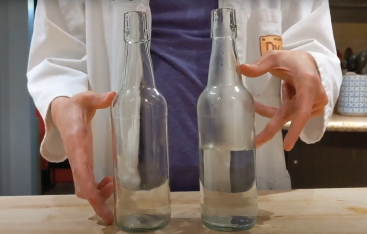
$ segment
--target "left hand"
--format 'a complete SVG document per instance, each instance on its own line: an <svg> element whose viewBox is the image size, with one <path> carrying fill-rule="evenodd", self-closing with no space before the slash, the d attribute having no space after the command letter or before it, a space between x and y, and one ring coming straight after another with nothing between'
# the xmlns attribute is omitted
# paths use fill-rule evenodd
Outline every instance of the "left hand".
<svg viewBox="0 0 367 234"><path fill-rule="evenodd" d="M108 108L111 104L116 94L115 92L105 93L96 93L89 91L85 91L70 98L64 97L58 97L51 102L51 115L54 122L60 133L69 162L72 170L74 181L76 196L80 198L88 200L91 205L97 214L104 220L106 224L112 224L114 220L113 213L106 203L106 200L112 195L114 187L113 186L112 177L105 177L101 182L96 183L93 170L94 166L93 147L93 136L91 122L97 110Z"/></svg>
<svg viewBox="0 0 367 234"><path fill-rule="evenodd" d="M273 138L282 128L288 121L292 121L290 127L284 141L284 149L288 151L293 148L301 133L310 118L322 115L324 111L324 107L328 104L328 98L321 82L321 79L317 69L316 63L312 55L304 51L269 51L252 65L241 65L240 70L243 75L247 77L258 77L268 72L279 79L283 80L282 91L282 104L279 109L267 106L255 101L255 111L260 115L271 119L263 131L256 136L256 149Z"/></svg>

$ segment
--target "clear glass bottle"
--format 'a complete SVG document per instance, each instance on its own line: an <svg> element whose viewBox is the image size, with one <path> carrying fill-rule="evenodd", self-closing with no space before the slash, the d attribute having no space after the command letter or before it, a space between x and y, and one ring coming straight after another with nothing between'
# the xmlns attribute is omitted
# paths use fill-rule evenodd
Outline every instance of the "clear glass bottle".
<svg viewBox="0 0 367 234"><path fill-rule="evenodd" d="M120 229L131 232L141 232L160 229L166 226L170 219L171 210L170 205L169 171L168 152L167 113L167 105L164 98L155 87L154 76L150 54L150 35L147 23L147 17L144 12L134 11L125 14L125 60L122 87L116 96L111 109L114 161L114 176L115 220Z"/></svg>
<svg viewBox="0 0 367 234"><path fill-rule="evenodd" d="M239 67L236 45L236 38L237 34L235 9L222 8L212 11L212 51L210 61L208 84L199 98L197 107L199 131L200 165L201 216L204 225L211 229L226 231L235 231L251 229L255 224L258 210L255 168L255 132L254 125L255 113L253 97L243 85Z"/></svg>

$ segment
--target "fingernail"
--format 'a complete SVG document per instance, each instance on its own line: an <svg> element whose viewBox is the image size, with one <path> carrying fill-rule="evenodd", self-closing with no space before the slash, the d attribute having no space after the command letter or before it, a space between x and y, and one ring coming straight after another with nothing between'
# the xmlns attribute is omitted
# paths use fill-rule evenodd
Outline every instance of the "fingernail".
<svg viewBox="0 0 367 234"><path fill-rule="evenodd" d="M103 213L104 213L104 219L105 223L109 225L113 223L114 219L114 216L112 212L107 205L105 205Z"/></svg>
<svg viewBox="0 0 367 234"><path fill-rule="evenodd" d="M107 224L110 225L114 222L114 217L112 211L111 212L110 210L108 219Z"/></svg>
<svg viewBox="0 0 367 234"><path fill-rule="evenodd" d="M113 91L111 91L106 94L108 95L113 95L113 96L117 95L117 93Z"/></svg>

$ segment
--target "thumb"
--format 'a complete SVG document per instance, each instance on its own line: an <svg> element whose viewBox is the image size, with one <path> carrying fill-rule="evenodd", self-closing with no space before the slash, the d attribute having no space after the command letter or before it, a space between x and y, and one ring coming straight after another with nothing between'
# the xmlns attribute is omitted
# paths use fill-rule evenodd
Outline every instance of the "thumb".
<svg viewBox="0 0 367 234"><path fill-rule="evenodd" d="M263 75L270 71L277 66L277 52L269 52L260 58L255 62L251 64L243 64L240 66L240 70L241 74L247 77L258 77Z"/></svg>
<svg viewBox="0 0 367 234"><path fill-rule="evenodd" d="M255 112L261 116L268 118L273 118L274 114L275 115L278 110L279 109L274 107L268 106L267 106L257 101L255 101Z"/></svg>
<svg viewBox="0 0 367 234"><path fill-rule="evenodd" d="M91 108L100 109L108 108L112 103L113 100L116 95L116 93L114 92L110 92L106 93L91 93L89 96L89 105Z"/></svg>

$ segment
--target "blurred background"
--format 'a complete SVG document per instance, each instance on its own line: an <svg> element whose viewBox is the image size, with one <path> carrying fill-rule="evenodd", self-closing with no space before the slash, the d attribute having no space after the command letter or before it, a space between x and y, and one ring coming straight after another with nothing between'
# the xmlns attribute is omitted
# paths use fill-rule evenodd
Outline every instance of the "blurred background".
<svg viewBox="0 0 367 234"><path fill-rule="evenodd" d="M341 95L324 137L320 142L312 145L307 145L299 141L291 152L286 153L287 166L292 179L292 188L322 188L367 187L367 51L367 1L363 0L346 1L342 0L330 0L330 4L335 40L344 76ZM49 163L42 158L39 152L39 146L43 138L45 131L43 123L28 93L26 76L28 53L35 11L37 4L37 0L0 0L0 195L74 194L72 174L68 162L58 163ZM282 132L287 133L287 125Z"/></svg>

